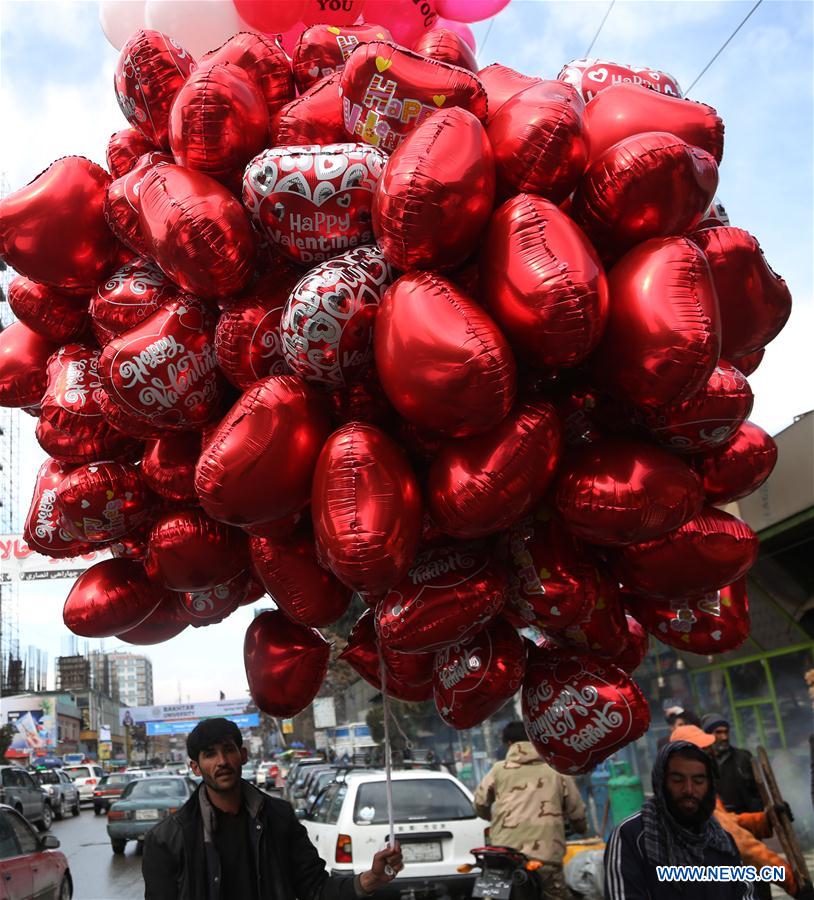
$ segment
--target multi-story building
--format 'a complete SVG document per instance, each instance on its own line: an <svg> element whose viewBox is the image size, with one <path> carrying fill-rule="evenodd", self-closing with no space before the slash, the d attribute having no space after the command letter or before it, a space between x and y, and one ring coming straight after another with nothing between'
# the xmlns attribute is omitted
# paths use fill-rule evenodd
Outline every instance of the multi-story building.
<svg viewBox="0 0 814 900"><path fill-rule="evenodd" d="M118 698L122 705L130 707L139 706L151 706L154 702L152 664L148 657L128 652L111 652L103 654L107 662L108 678L110 685L110 695ZM101 689L97 682L97 689Z"/></svg>

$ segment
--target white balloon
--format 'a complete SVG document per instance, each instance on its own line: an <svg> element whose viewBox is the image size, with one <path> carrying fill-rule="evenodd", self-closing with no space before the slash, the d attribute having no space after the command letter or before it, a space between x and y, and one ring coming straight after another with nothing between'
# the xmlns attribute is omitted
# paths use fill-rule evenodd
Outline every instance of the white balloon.
<svg viewBox="0 0 814 900"><path fill-rule="evenodd" d="M145 10L146 0L101 0L99 7L99 19L104 34L115 49L120 50L133 33L144 27L145 23Z"/></svg>
<svg viewBox="0 0 814 900"><path fill-rule="evenodd" d="M207 52L215 49L235 34L248 29L237 13L232 0L146 0L145 27L163 32L174 39L197 59Z"/></svg>

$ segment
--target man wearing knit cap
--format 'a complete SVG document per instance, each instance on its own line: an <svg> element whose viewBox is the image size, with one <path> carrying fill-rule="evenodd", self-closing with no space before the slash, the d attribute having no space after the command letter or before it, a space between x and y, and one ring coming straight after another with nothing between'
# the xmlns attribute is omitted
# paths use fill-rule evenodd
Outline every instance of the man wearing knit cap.
<svg viewBox="0 0 814 900"><path fill-rule="evenodd" d="M734 813L757 812L763 810L763 803L754 776L751 753L745 749L733 747L730 743L730 723L723 715L711 714L703 717L702 726L705 732L713 736L715 741L711 751L718 765L719 775L718 789L720 797L726 809Z"/></svg>

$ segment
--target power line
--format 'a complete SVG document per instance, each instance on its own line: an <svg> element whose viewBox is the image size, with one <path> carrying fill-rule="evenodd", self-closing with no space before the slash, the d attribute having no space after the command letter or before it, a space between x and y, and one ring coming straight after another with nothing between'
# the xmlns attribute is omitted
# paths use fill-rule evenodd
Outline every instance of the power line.
<svg viewBox="0 0 814 900"><path fill-rule="evenodd" d="M493 27L495 22L495 18L494 16L490 19L484 39L477 52L477 56L483 61L483 53L487 42L490 36Z"/></svg>
<svg viewBox="0 0 814 900"><path fill-rule="evenodd" d="M587 58L595 44L615 3L615 0L611 0L607 10L593 38L585 52L584 57Z"/></svg>
<svg viewBox="0 0 814 900"><path fill-rule="evenodd" d="M730 35L701 71L686 91L684 95L688 95L693 88L716 60L746 22L763 2L763 0L758 0Z"/></svg>

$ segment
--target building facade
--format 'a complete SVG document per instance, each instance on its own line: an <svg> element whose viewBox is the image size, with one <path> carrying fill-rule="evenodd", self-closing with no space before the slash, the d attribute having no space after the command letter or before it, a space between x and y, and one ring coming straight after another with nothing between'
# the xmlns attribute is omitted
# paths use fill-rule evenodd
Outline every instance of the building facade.
<svg viewBox="0 0 814 900"><path fill-rule="evenodd" d="M151 706L154 702L152 663L147 657L129 652L109 652L97 654L102 658L96 665L109 686L108 695L118 699L122 705L129 707L144 706ZM102 690L100 681L95 681L97 690Z"/></svg>

